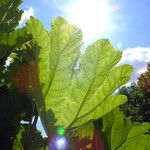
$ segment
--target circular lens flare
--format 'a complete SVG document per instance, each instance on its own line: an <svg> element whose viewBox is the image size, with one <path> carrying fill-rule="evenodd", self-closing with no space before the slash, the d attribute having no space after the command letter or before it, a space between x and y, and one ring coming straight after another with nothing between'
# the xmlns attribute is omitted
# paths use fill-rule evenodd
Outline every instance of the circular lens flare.
<svg viewBox="0 0 150 150"><path fill-rule="evenodd" d="M64 135L65 133L65 129L63 127L59 127L57 130L57 135Z"/></svg>
<svg viewBox="0 0 150 150"><path fill-rule="evenodd" d="M63 136L53 136L49 144L49 150L70 150L68 148L68 144L67 139Z"/></svg>
<svg viewBox="0 0 150 150"><path fill-rule="evenodd" d="M56 142L56 146L57 144L58 149L64 148L66 143L65 139L63 138L58 139Z"/></svg>

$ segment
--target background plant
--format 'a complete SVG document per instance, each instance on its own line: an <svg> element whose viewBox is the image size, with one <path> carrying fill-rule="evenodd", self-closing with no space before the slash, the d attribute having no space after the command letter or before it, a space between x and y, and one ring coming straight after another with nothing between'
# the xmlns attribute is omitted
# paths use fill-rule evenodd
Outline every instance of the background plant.
<svg viewBox="0 0 150 150"><path fill-rule="evenodd" d="M23 149L23 147L30 145L30 148L36 146L37 147L41 147L44 145L43 138L40 133L41 132L36 131L34 135L41 138L34 138L34 142L33 140L32 143L37 143L31 146L29 140L31 129L31 122L34 115L38 116L35 105L33 101L29 96L27 89L26 82L27 84L27 78L26 78L28 70L29 69L26 64L28 59L31 59L24 50L28 48L30 44L29 43L31 37L26 34L25 28L19 29L15 29L18 25L22 15L23 11L18 9L19 6L22 2L22 0L14 0L16 1L8 0L4 0L0 2L0 149ZM6 61L8 58L11 59L10 64L6 66ZM26 121L26 125L21 123L21 121ZM24 139L23 141L22 134L24 134ZM34 124L34 130L36 130ZM20 138L17 138L19 134ZM26 135L23 133L26 132ZM43 144L36 144L41 143ZM25 66L27 67L21 67ZM36 119L37 121L37 116Z"/></svg>
<svg viewBox="0 0 150 150"><path fill-rule="evenodd" d="M149 88L150 90L149 83L149 75L150 71L149 67L149 63L148 62L147 69L144 73L140 75L138 79L137 84L135 83L130 84L132 85L125 87L127 86L122 87L119 91L119 93L126 95L128 99L127 103L121 106L121 108L126 116L128 117L131 116L131 120L134 122L138 122L141 123L146 122L150 122L150 95Z"/></svg>

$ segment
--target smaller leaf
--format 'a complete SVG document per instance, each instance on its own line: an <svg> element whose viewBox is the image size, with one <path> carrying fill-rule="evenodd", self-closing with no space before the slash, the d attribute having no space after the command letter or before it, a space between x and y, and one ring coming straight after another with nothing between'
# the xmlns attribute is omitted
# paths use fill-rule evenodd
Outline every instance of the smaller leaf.
<svg viewBox="0 0 150 150"><path fill-rule="evenodd" d="M150 135L141 135L139 136L138 136L134 138L127 139L127 140L122 146L117 149L118 150L149 150L150 146Z"/></svg>
<svg viewBox="0 0 150 150"><path fill-rule="evenodd" d="M147 132L150 128L150 123L144 123L144 124L137 126L133 127L130 131L127 137L128 138L132 138L138 136Z"/></svg>
<svg viewBox="0 0 150 150"><path fill-rule="evenodd" d="M119 109L115 109L115 110L111 112L111 114L106 115L103 119L103 123L106 123L103 125L105 125L103 129L105 135L107 134L106 139L107 137L107 145L108 150L149 150L150 145L149 140L150 140L150 136L147 134L145 134L148 130L150 128L150 124L148 123L147 123L140 125L136 125L131 122L130 118L125 118L123 114ZM111 122L112 127L108 128L109 126L110 125L106 124ZM112 120L108 122L107 122L107 118L110 119ZM113 113L113 117L112 115ZM111 139L111 143L110 141ZM109 146L110 145L112 146Z"/></svg>
<svg viewBox="0 0 150 150"><path fill-rule="evenodd" d="M127 136L129 131L132 127L133 126L129 118L128 119L124 118L124 116L122 112L118 109L117 109L113 111L114 118L114 122L112 126L111 133L111 149L114 150L122 143L125 141L126 141Z"/></svg>

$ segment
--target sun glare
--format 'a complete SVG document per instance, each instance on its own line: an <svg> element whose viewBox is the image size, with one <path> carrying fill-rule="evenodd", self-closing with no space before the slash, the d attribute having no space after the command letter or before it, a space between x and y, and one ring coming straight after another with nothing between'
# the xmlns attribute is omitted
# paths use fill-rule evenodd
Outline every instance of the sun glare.
<svg viewBox="0 0 150 150"><path fill-rule="evenodd" d="M76 0L72 1L68 4L67 4L65 8L66 16L70 23L77 24L82 31L83 33L83 40L86 41L89 39L93 38L96 36L101 35L105 35L110 29L112 24L111 21L111 15L112 9L110 5L108 4L108 0Z"/></svg>

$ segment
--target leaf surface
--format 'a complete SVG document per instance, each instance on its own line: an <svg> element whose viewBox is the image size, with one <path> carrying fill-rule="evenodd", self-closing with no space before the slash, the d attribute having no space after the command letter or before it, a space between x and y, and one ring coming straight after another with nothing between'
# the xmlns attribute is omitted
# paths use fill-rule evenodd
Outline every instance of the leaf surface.
<svg viewBox="0 0 150 150"><path fill-rule="evenodd" d="M81 39L81 31L75 26L70 26L63 18L59 17L58 16L52 24L52 29L51 33L48 33L40 22L32 17L30 21L27 25L27 27L29 34L32 34L34 44L35 44L33 52L34 52L35 63L37 64L37 68L39 77L39 81L40 87L39 92L34 93L37 100L37 104L39 109L39 112L44 113L41 117L42 117L48 128L48 126L50 118L49 113L50 111L53 107L58 108L61 102L62 104L64 99L64 98L70 86L70 84L74 70L73 69L75 66L78 59L80 53Z"/></svg>
<svg viewBox="0 0 150 150"><path fill-rule="evenodd" d="M146 133L150 128L150 124L149 123L145 123L139 126L136 126L131 129L128 135L128 138L132 138L144 133Z"/></svg>
<svg viewBox="0 0 150 150"><path fill-rule="evenodd" d="M150 124L148 123L141 124L137 125L132 123L130 119L131 118L125 118L123 114L119 109L115 109L110 113L103 117L103 131L106 136L108 147L106 147L110 150L148 150L150 145L148 141L150 140L150 135L148 134L146 134L150 128ZM109 123L111 122L111 127L109 127ZM106 120L109 119L109 121Z"/></svg>
<svg viewBox="0 0 150 150"><path fill-rule="evenodd" d="M149 150L150 144L149 140L150 142L150 135L146 135L142 134L134 138L131 138L127 139L125 143L119 148L116 150Z"/></svg>
<svg viewBox="0 0 150 150"><path fill-rule="evenodd" d="M117 109L113 111L114 118L114 122L112 126L111 133L111 149L114 150L120 145L124 142L125 142L128 135L128 133L132 127L133 125L130 120L129 117L127 120L124 116L122 112Z"/></svg>
<svg viewBox="0 0 150 150"><path fill-rule="evenodd" d="M126 101L126 97L122 95L111 96L117 88L124 84L129 80L132 69L129 65L124 65L117 67L113 68L119 61L121 58L121 52L114 49L111 45L109 40L100 40L96 42L87 48L86 52L80 57L80 67L79 71L75 74L70 88L69 95L64 102L61 109L58 113L54 110L56 117L59 118L57 124L62 124L66 127L71 127L79 126L91 120L97 119L101 117Z"/></svg>

